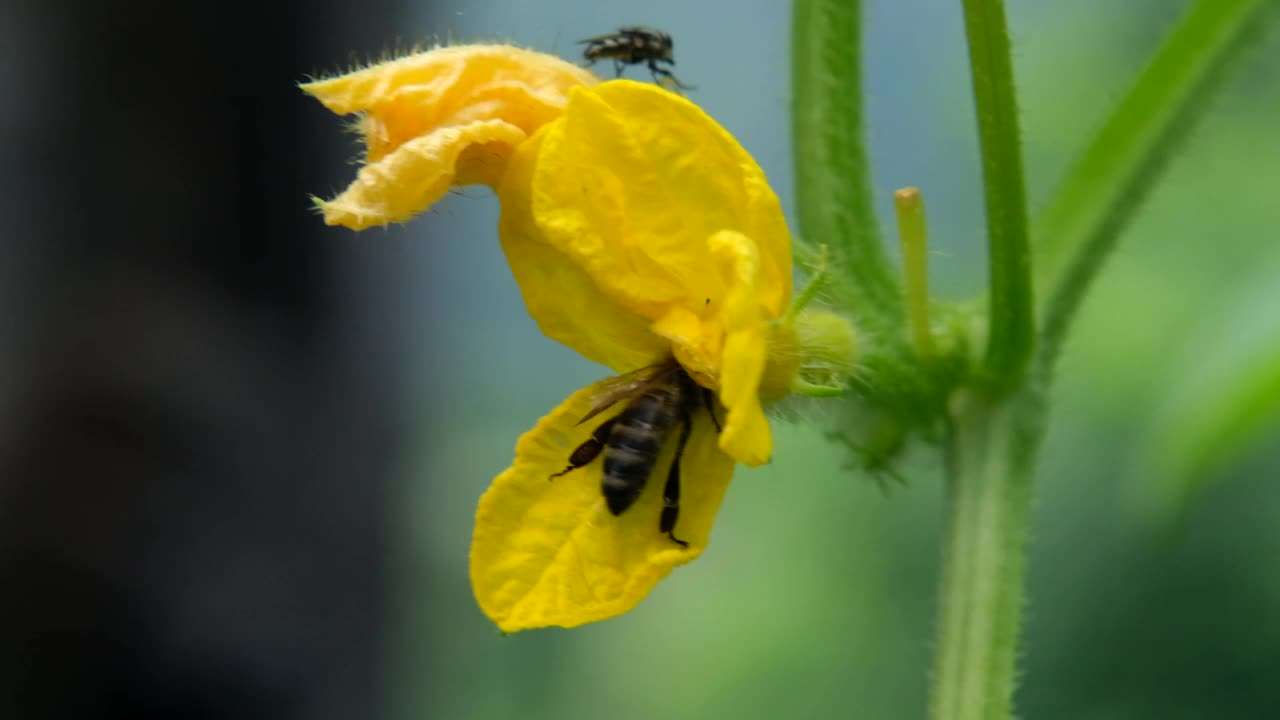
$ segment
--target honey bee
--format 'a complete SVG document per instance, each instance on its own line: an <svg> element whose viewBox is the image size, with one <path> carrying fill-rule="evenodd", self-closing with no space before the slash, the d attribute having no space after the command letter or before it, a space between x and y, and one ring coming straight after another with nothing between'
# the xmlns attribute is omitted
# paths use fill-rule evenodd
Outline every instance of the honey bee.
<svg viewBox="0 0 1280 720"><path fill-rule="evenodd" d="M661 85L668 81L681 90L690 90L694 88L682 84L669 69L659 67L659 62L674 66L672 37L667 33L642 26L621 27L617 32L585 39L578 42L587 45L583 54L587 67L602 59L613 60L616 76L620 77L625 65L646 63L655 81Z"/></svg>
<svg viewBox="0 0 1280 720"><path fill-rule="evenodd" d="M678 445L668 473L663 493L663 506L659 521L659 531L686 548L689 543L676 537L675 530L680 504L680 463L693 426L692 420L700 401L705 405L718 432L721 428L714 412L714 397L711 391L698 385L672 357L664 362L623 375L607 382L588 413L578 424L584 423L625 399L627 404L621 412L597 426L590 437L571 452L566 469L552 475L551 480L588 465L603 452L602 492L610 514L619 516L636 502L653 472L662 449L679 425Z"/></svg>

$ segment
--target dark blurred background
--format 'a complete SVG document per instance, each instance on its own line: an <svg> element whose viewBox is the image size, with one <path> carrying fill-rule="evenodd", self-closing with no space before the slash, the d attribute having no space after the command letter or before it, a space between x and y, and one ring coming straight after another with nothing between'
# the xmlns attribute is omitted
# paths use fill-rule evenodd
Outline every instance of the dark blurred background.
<svg viewBox="0 0 1280 720"><path fill-rule="evenodd" d="M340 124L293 87L310 72L344 67L396 34L397 2L9 3L0 16L4 242L0 257L3 341L0 360L0 717L358 718L384 715L388 487L405 446L407 406L396 293L413 279L413 268L397 268L374 244L327 228L309 211L308 194L342 186L349 172Z"/></svg>
<svg viewBox="0 0 1280 720"><path fill-rule="evenodd" d="M706 555L670 577L632 614L588 627L500 636L473 604L466 570L475 499L510 460L515 438L572 391L607 373L538 335L495 242L496 205L488 189L465 189L406 226L358 234L323 227L306 200L346 187L359 151L341 121L293 88L296 82L430 41L508 41L574 58L577 39L639 21L674 34L679 77L761 163L789 214L794 202L788 122L789 4L775 0L455 0L319 2L0 5L0 218L0 718L88 717L327 718L913 718L925 715L932 648L942 487L935 456L918 452L900 469L911 482L887 493L843 467L844 456L806 422L778 423L774 462L736 475ZM1280 40L1263 36L1175 161L1096 287L1064 356L1036 495L1019 708L1022 717L1100 720L1280 717L1280 482L1280 390L1241 382L1280 367L1280 141ZM879 210L891 237L892 190L920 185L930 209L934 283L947 298L967 298L983 286L982 201L959 2L868 0L866 104ZM1033 214L1186 5L1186 0L1009 2ZM1234 397L1257 401L1248 432L1218 433Z"/></svg>

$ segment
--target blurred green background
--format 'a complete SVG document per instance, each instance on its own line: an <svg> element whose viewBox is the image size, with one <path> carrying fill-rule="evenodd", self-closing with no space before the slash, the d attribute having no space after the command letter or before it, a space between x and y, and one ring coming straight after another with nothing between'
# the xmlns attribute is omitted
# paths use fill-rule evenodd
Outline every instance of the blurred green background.
<svg viewBox="0 0 1280 720"><path fill-rule="evenodd" d="M842 468L845 458L805 422L778 425L773 464L737 473L704 558L675 572L635 612L573 631L544 630L503 637L476 608L468 584L467 557L475 500L510 459L516 438L572 391L608 373L541 337L523 308L496 241L496 200L483 188L464 190L386 240L390 261L428 265L432 280L402 300L421 364L420 450L397 486L391 692L398 717L486 718L923 717L933 641L942 493L937 454L916 451L903 468L910 485L888 491ZM1261 40L1139 215L1086 305L1062 362L1035 501L1019 716L1033 718L1280 718L1280 430L1261 390L1240 381L1280 368L1280 105L1280 42ZM767 172L789 212L793 205L788 108L789 3L778 0L543 0L455 0L404 17L401 46L429 40L507 41L576 58L576 39L639 22L674 34L678 77L698 89L690 96L737 136ZM891 191L908 184L922 187L930 210L935 285L944 297L965 298L982 288L984 261L979 169L959 2L878 0L866 3L866 101L879 211L892 235ZM1174 0L1050 2L1009 3L1033 213L1185 6ZM1255 399L1254 422L1233 429L1223 397Z"/></svg>

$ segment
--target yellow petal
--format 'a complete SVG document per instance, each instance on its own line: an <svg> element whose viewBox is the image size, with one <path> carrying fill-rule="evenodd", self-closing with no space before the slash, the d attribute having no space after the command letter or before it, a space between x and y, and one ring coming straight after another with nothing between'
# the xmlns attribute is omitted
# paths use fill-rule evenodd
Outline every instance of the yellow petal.
<svg viewBox="0 0 1280 720"><path fill-rule="evenodd" d="M546 241L583 267L604 292L635 313L656 323L676 305L699 317L717 314L728 289L716 273L706 272L713 262L706 239L723 230L738 232L759 246L759 303L772 318L782 314L791 293L790 239L778 201L760 168L735 139L696 106L678 95L644 83L613 80L590 89L574 88L562 118L549 125L534 179L532 211Z"/></svg>
<svg viewBox="0 0 1280 720"><path fill-rule="evenodd" d="M451 186L496 179L500 175L511 149L525 139L524 131L501 120L488 120L437 130L433 133L409 140L381 159L360 169L355 180L346 191L330 201L316 201L328 225L340 225L356 230L408 220L441 198Z"/></svg>
<svg viewBox="0 0 1280 720"><path fill-rule="evenodd" d="M642 319L701 385L718 389L729 414L720 447L740 462L758 466L771 454L771 435L757 395L767 356L766 321L782 314L791 293L789 238L781 211L759 168L726 131L685 99L645 84L617 81L574 91L564 114L518 150L502 187L504 247L530 310L546 334L622 371L666 353L648 337Z"/></svg>
<svg viewBox="0 0 1280 720"><path fill-rule="evenodd" d="M580 67L550 55L503 45L463 45L430 50L383 62L353 72L301 85L302 89L337 114L364 113L368 121L363 128L367 135L369 161L373 162L410 139L446 126L472 123L479 120L501 119L529 134L561 113L571 87L596 84L597 78Z"/></svg>
<svg viewBox="0 0 1280 720"><path fill-rule="evenodd" d="M359 229L407 220L439 199L451 185L482 183L497 186L512 149L563 111L571 87L594 84L597 79L585 70L555 57L508 46L472 45L431 50L374 65L354 72L300 86L338 114L361 113L358 127L366 145L365 166L347 191L331 201L318 201L328 223Z"/></svg>
<svg viewBox="0 0 1280 720"><path fill-rule="evenodd" d="M683 368L705 387L715 387L720 365L720 356L723 332L718 315L708 312L698 315L679 305L670 308L667 313L656 321L652 327L653 331L670 342L671 350Z"/></svg>
<svg viewBox="0 0 1280 720"><path fill-rule="evenodd" d="M669 344L649 330L648 321L626 309L602 293L584 269L558 250L543 241L530 213L530 195L533 172L537 162L544 133L540 132L518 148L510 160L498 192L501 203L499 235L510 266L530 312L544 334L574 349L586 357L622 373L652 364L670 353Z"/></svg>
<svg viewBox="0 0 1280 720"><path fill-rule="evenodd" d="M726 421L719 439L720 448L736 460L750 466L756 466L768 461L772 447L770 428L762 408L759 393L761 379L765 368L767 352L766 324L757 300L758 292L756 285L760 264L755 245L747 238L737 233L721 232L712 237L709 244L716 258L719 271L729 289L721 315L725 336L720 373L719 396L727 411Z"/></svg>
<svg viewBox="0 0 1280 720"><path fill-rule="evenodd" d="M621 410L620 405L582 425L576 425L589 410L600 386L593 385L574 394L517 442L515 463L497 477L479 503L471 553L471 583L481 609L506 632L546 626L570 627L618 615L632 608L674 567L696 558L707 545L714 517L732 474L733 461L717 448L715 430L705 413L698 413L682 462L682 506L674 533L690 545L684 549L658 531L663 486L675 447L674 436L667 444L639 500L618 518L605 508L600 487L602 459L551 481L548 476L563 469L574 449L589 437L594 427Z"/></svg>

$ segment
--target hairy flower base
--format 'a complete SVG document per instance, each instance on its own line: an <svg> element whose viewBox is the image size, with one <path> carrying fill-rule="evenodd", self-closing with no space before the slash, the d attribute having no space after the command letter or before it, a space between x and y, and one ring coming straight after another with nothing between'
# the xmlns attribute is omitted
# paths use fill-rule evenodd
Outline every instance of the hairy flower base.
<svg viewBox="0 0 1280 720"><path fill-rule="evenodd" d="M551 480L549 476L564 469L573 450L590 436L595 426L622 411L622 403L584 424L577 424L589 411L600 387L594 384L572 395L519 440L513 465L496 478L480 501L471 551L471 580L476 597L484 612L506 632L549 626L571 627L621 614L635 606L672 568L697 558L707 545L714 517L732 475L735 462L718 448L716 431L706 413L698 413L682 461L683 493L676 535L690 544L683 548L658 531L664 475L674 456L675 442L668 442L640 499L620 516L614 518L605 507L601 490L601 461Z"/></svg>

